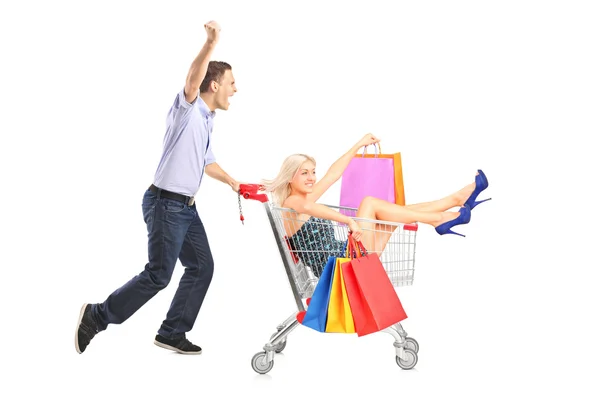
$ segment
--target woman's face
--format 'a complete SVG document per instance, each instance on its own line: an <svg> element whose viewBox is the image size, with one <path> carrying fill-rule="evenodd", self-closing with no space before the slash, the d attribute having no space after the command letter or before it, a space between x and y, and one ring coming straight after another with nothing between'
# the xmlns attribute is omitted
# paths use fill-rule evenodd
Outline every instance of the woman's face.
<svg viewBox="0 0 600 400"><path fill-rule="evenodd" d="M307 194L312 192L313 185L316 181L315 168L315 164L310 161L305 161L290 182L291 188L291 193L303 194Z"/></svg>

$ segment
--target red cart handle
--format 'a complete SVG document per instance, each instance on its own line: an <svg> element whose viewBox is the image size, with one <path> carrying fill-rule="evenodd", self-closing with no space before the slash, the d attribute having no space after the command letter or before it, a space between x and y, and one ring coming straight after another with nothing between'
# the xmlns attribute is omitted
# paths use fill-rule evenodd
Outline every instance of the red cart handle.
<svg viewBox="0 0 600 400"><path fill-rule="evenodd" d="M243 225L244 220L241 203L241 198L255 200L259 201L263 203L267 202L268 198L266 194L262 193L259 194L257 191L264 190L264 186L257 184L239 184L238 199L240 215L240 219Z"/></svg>
<svg viewBox="0 0 600 400"><path fill-rule="evenodd" d="M257 192L264 189L263 185L255 184L239 184L239 195L243 196L246 200L247 199L257 200L263 203L268 201L267 195L263 193L259 194Z"/></svg>

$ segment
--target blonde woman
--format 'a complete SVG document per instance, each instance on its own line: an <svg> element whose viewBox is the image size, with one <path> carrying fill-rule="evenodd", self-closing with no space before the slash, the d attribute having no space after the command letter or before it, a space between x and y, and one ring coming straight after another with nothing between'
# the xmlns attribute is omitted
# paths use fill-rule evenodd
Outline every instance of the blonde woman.
<svg viewBox="0 0 600 400"><path fill-rule="evenodd" d="M325 242L330 256L343 253L346 241L334 240L332 221L346 224L354 239L361 241L368 252L382 252L391 235L382 224L371 222L358 223L349 217L327 206L317 203L320 197L340 178L352 159L362 147L377 143L381 141L372 134L367 134L353 146L330 167L322 179L317 180L315 169L317 163L312 157L302 154L291 155L285 159L278 174L274 179L261 181L265 190L272 193L275 204L280 207L294 210L283 214L286 235L295 246L299 256L311 254L310 265L317 264L320 270L327 260L328 255L323 252ZM434 201L403 206L372 197L365 197L358 208L356 217L372 220L388 221L407 224L420 223L431 225L441 235L449 233L465 236L450 229L454 226L469 223L471 215L471 209L482 201L476 201L477 195L489 185L483 172L479 170L474 182L467 185L460 190L446 197ZM458 211L447 211L455 207L460 207ZM312 240L305 240L308 233Z"/></svg>

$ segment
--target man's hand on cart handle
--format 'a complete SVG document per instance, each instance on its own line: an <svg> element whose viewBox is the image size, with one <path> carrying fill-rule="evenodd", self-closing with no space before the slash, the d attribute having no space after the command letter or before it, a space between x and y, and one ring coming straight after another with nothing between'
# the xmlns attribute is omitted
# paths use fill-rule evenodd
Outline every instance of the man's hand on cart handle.
<svg viewBox="0 0 600 400"><path fill-rule="evenodd" d="M356 241L360 241L360 240L362 236L362 230L356 221L352 219L351 218L348 224L349 229L352 234L352 236Z"/></svg>

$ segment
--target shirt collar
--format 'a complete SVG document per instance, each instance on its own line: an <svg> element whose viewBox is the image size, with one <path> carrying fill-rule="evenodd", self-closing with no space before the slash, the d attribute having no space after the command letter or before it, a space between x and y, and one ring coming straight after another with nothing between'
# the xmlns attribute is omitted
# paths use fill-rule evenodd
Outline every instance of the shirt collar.
<svg viewBox="0 0 600 400"><path fill-rule="evenodd" d="M210 110L207 105L199 95L198 98L198 105L201 112L204 117L209 117L214 118L214 117L216 113L215 111L210 111Z"/></svg>

